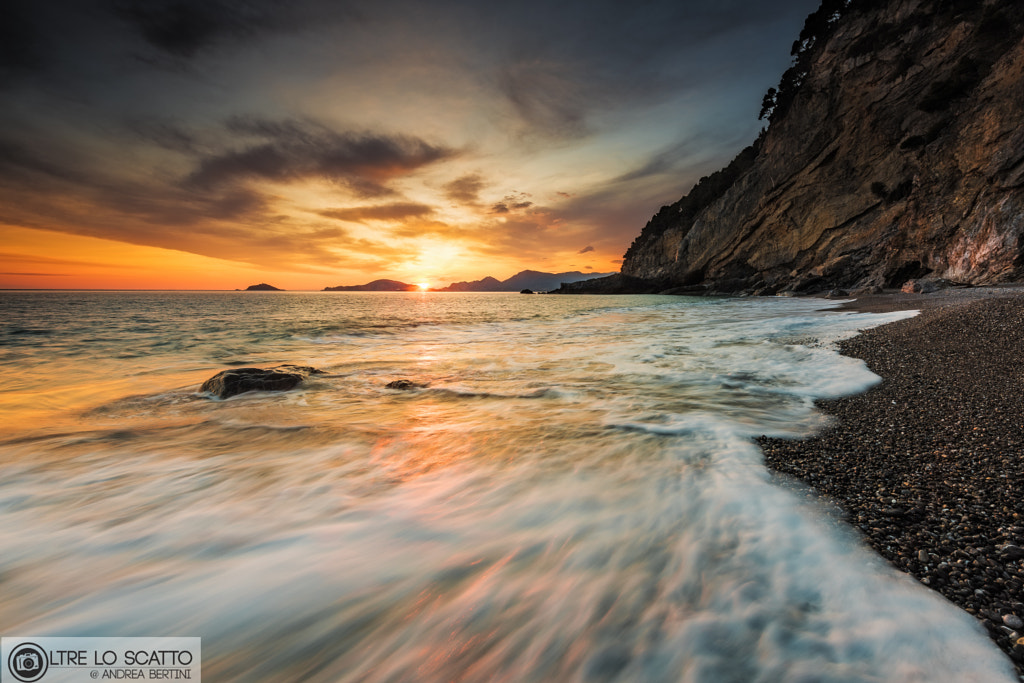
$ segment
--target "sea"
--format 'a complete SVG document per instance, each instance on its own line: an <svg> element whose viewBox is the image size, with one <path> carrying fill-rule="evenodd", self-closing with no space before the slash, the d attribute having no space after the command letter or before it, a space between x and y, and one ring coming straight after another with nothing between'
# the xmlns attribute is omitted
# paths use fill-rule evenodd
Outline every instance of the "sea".
<svg viewBox="0 0 1024 683"><path fill-rule="evenodd" d="M0 305L0 634L6 636L199 636L204 681L482 682L856 683L860 682L1016 681L1010 665L971 617L873 555L837 510L765 468L756 435L803 438L830 424L813 402L864 391L879 380L861 361L837 355L835 341L914 313L863 314L820 299L353 292L1 292ZM199 391L204 380L227 368L304 364L324 370L288 393L254 392L220 400ZM385 386L400 378L424 385L409 391Z"/></svg>

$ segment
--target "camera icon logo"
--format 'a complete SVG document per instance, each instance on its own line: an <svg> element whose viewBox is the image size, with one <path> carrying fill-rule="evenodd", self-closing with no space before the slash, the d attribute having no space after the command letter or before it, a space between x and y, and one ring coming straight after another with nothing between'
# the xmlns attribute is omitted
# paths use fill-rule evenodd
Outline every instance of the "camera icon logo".
<svg viewBox="0 0 1024 683"><path fill-rule="evenodd" d="M12 650L8 658L8 669L15 678L23 683L31 683L41 680L48 668L48 663L46 653L42 648L33 643L23 643Z"/></svg>

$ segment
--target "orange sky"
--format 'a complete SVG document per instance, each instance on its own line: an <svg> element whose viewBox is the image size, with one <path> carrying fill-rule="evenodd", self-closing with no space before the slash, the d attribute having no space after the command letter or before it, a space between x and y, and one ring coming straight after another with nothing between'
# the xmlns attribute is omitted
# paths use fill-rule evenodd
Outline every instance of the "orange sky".
<svg viewBox="0 0 1024 683"><path fill-rule="evenodd" d="M676 200L702 176L719 168L756 137L761 96L788 64L789 42L815 0L651 2L640 6L601 0L580 7L530 0L483 6L468 0L358 2L249 0L243 14L225 2L111 3L101 0L11 1L0 18L9 26L0 64L0 288L237 289L263 281L291 291L364 283L379 277L442 286L454 281L509 277L522 270L616 272L626 249L658 207Z"/></svg>

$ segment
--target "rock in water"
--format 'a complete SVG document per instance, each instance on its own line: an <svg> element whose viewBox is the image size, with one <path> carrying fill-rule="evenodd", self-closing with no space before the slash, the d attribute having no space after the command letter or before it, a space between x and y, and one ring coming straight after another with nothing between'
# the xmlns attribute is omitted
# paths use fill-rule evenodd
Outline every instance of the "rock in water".
<svg viewBox="0 0 1024 683"><path fill-rule="evenodd" d="M425 384L417 383L407 379L401 379L390 382L385 385L386 388L400 390L411 390L421 388L426 388Z"/></svg>
<svg viewBox="0 0 1024 683"><path fill-rule="evenodd" d="M202 384L200 391L210 393L222 399L250 391L286 391L294 388L311 374L322 374L321 370L306 366L282 365L274 368L265 369L259 368L239 368L222 371L209 379Z"/></svg>

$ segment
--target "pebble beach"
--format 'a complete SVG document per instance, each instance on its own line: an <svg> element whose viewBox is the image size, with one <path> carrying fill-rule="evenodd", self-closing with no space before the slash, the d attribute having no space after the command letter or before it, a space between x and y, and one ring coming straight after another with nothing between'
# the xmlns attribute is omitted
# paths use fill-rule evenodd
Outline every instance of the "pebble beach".
<svg viewBox="0 0 1024 683"><path fill-rule="evenodd" d="M885 294L859 299L847 307L863 311L920 309L918 316L869 330L840 344L841 354L861 359L883 380L863 394L819 403L819 407L834 419L830 427L808 440L759 439L769 469L798 488L804 483L863 536L865 542L891 563L976 617L997 645L1010 656L1024 681L1024 449L1024 371L1019 361L1024 353L1024 289L1004 287L948 290L930 295Z"/></svg>

